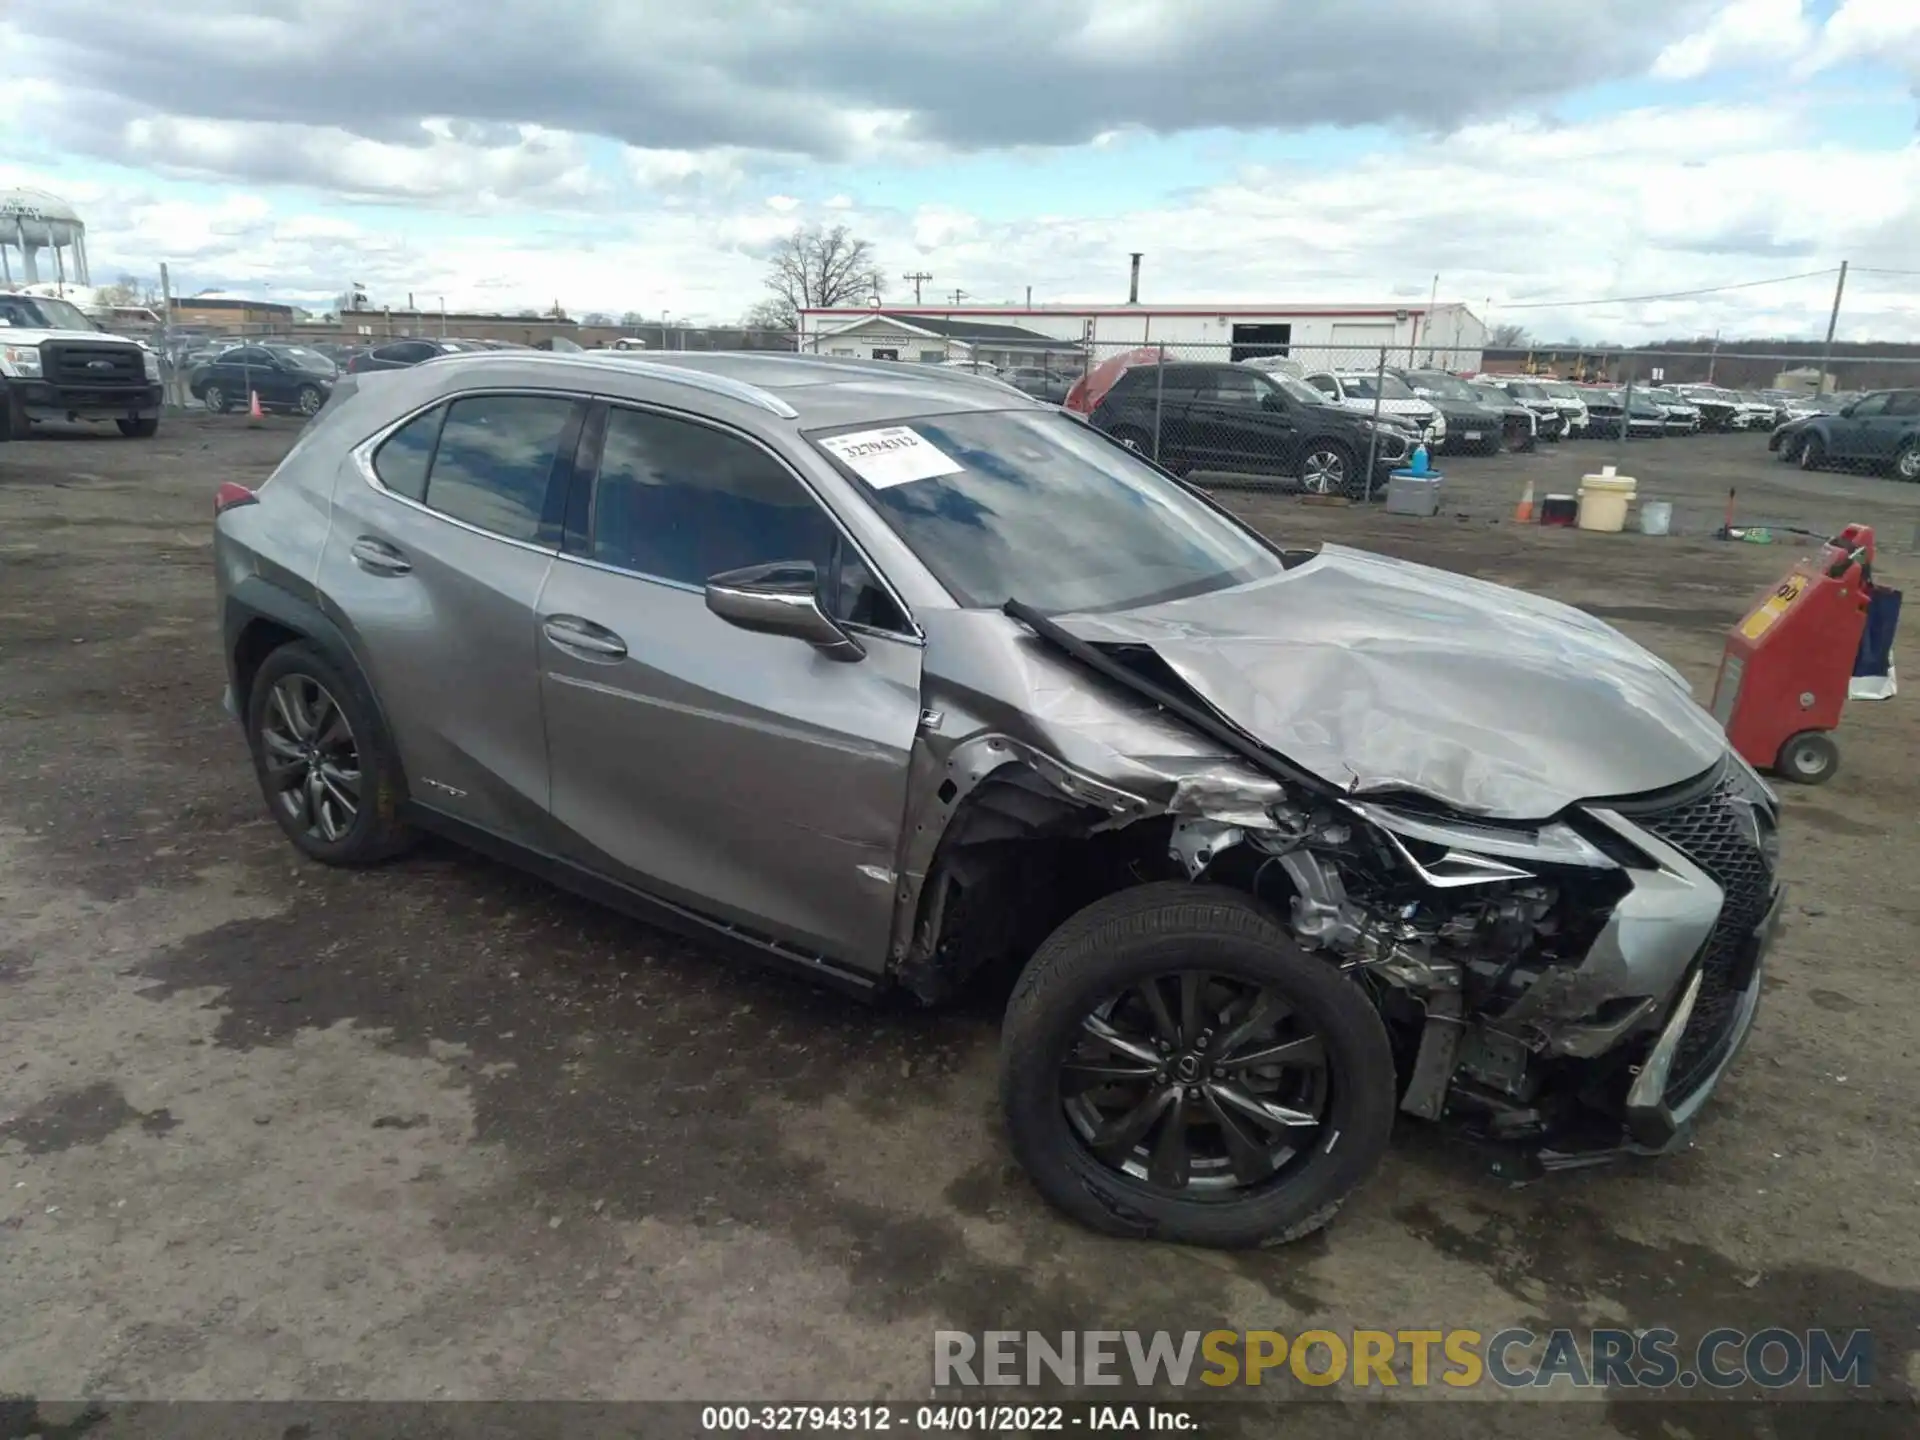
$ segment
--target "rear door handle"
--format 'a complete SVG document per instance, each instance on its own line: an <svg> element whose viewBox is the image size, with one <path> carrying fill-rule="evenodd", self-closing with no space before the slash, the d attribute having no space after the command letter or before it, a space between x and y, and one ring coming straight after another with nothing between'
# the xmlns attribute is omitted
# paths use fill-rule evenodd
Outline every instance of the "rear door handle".
<svg viewBox="0 0 1920 1440"><path fill-rule="evenodd" d="M543 623L543 632L548 640L558 647L600 659L621 659L628 654L625 642L614 632L589 620L571 615L548 616Z"/></svg>
<svg viewBox="0 0 1920 1440"><path fill-rule="evenodd" d="M370 573L386 576L400 576L411 572L411 563L401 551L389 544L370 536L360 536L351 547L350 552L356 564Z"/></svg>

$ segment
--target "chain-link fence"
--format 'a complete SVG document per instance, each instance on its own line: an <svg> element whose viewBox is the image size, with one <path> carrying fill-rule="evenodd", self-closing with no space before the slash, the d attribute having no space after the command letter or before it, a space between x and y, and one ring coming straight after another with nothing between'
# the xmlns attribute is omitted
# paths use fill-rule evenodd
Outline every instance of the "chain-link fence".
<svg viewBox="0 0 1920 1440"><path fill-rule="evenodd" d="M266 410L312 410L339 373L404 368L443 354L487 350L619 350L649 353L691 351L793 351L792 332L665 324L591 325L548 317L470 316L414 312L365 311L321 321L209 319L184 302L178 313L146 325L106 323L152 347L160 357L167 404L174 408L248 409L256 397Z"/></svg>
<svg viewBox="0 0 1920 1440"><path fill-rule="evenodd" d="M1920 480L1920 441L1900 417L1920 409L1920 354L1822 353L1810 364L1804 348L1490 351L1483 347L1080 343L1020 352L1008 345L951 340L877 358L954 366L997 376L1041 398L1062 403L1177 474L1206 473L1210 482L1377 499L1392 471L1446 454L1497 455L1566 443L1611 446L1623 456L1628 445L1706 433L1750 433L1789 460L1887 470ZM1824 413L1848 436L1846 453L1804 455L1806 442L1779 428ZM809 346L825 353L859 353L821 336Z"/></svg>

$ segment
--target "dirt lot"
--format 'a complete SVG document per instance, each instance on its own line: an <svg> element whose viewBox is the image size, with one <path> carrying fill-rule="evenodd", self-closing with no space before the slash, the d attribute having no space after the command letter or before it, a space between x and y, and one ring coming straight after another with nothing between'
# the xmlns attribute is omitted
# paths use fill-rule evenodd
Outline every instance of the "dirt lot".
<svg viewBox="0 0 1920 1440"><path fill-rule="evenodd" d="M1920 1084L1912 990L1920 909L1913 701L1852 709L1836 781L1787 795L1786 868L1796 899L1755 1036L1685 1156L1515 1187L1416 1124L1333 1230L1291 1250L1236 1257L1098 1239L1046 1211L1008 1160L992 1102L996 1022L984 1004L941 1015L865 1009L714 957L451 848L433 847L378 873L336 873L299 860L266 817L221 694L209 564L209 496L219 480L259 481L292 440L292 424L193 417L144 444L77 431L0 447L0 1270L0 1391L55 1397L923 1397L933 1329L1535 1325L1871 1327L1888 1392L1920 1391L1920 1144L1911 1104ZM1920 488L1775 466L1757 437L1729 436L1634 445L1643 494L1673 498L1693 535L1598 537L1508 523L1522 480L1564 490L1603 450L1575 443L1530 456L1454 462L1448 509L1426 522L1240 495L1230 501L1286 539L1337 538L1547 593L1605 615L1709 688L1721 634L1788 552L1706 539L1731 484L1747 517L1820 529L1859 519L1880 527L1883 578L1912 586ZM1619 1401L1555 1408L1565 1434L1647 1436L1752 1434L1750 1417ZM1538 1421L1504 1406L1426 1404L1374 1413L1384 1434L1517 1433ZM1819 1406L1776 1415L1777 1435L1831 1434ZM1317 1433L1347 1417L1332 1403L1296 1413L1290 1433ZM1850 1422L1849 1433L1908 1434L1909 1415Z"/></svg>

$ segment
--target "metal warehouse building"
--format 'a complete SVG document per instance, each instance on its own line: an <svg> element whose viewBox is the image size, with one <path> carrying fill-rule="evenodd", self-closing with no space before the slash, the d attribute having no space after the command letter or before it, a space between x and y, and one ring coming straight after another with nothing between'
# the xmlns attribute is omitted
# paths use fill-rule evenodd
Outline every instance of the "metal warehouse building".
<svg viewBox="0 0 1920 1440"><path fill-rule="evenodd" d="M1388 305L1185 305L899 306L803 310L798 321L800 350L896 360L982 360L1000 364L1040 364L1059 355L1061 345L1097 358L1133 346L1162 344L1188 358L1246 359L1295 353L1308 363L1362 364L1383 345L1425 363L1430 348L1434 363L1455 371L1478 370L1487 336L1485 325L1462 304Z"/></svg>

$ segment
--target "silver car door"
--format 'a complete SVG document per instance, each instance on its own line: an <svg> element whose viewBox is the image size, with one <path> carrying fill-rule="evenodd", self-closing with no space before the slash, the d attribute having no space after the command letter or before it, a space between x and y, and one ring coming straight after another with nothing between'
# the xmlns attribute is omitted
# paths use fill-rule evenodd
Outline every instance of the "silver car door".
<svg viewBox="0 0 1920 1440"><path fill-rule="evenodd" d="M393 736L414 799L469 823L525 843L537 843L549 830L547 761L537 677L535 606L559 543L560 519L585 402L561 395L490 394L455 397L360 446L335 489L333 522L321 563L318 588L353 632L362 662Z"/></svg>
<svg viewBox="0 0 1920 1440"><path fill-rule="evenodd" d="M665 898L860 969L884 965L893 912L895 858L905 807L908 762L920 715L921 646L901 611L801 479L771 452L740 434L682 417L614 405L584 449L599 454L585 533L557 558L539 600L538 642L552 780L552 811L569 859ZM703 582L714 573L775 561L803 561L840 580L833 600L867 652L857 663L837 662L800 640L739 630L707 610Z"/></svg>

